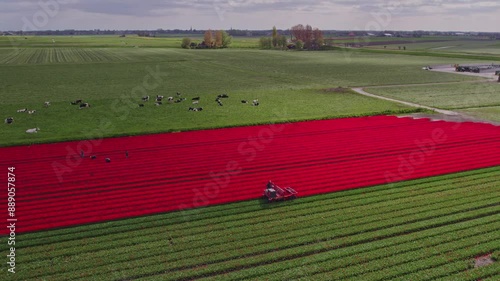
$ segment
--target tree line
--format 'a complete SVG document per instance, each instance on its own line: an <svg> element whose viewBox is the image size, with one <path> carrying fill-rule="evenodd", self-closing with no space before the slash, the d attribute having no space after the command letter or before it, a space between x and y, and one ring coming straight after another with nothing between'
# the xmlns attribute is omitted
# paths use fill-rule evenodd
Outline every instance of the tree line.
<svg viewBox="0 0 500 281"><path fill-rule="evenodd" d="M291 35L290 41L286 36L278 34L276 27L273 27L272 33L271 37L261 37L259 42L262 49L298 49L317 50L321 49L324 45L324 41L323 32L317 28L313 28L309 25L305 25L299 24L292 27L290 31Z"/></svg>
<svg viewBox="0 0 500 281"><path fill-rule="evenodd" d="M204 36L204 40L200 43L193 42L190 38L186 37L182 39L181 47L187 49L193 48L200 49L210 49L223 48L227 48L231 45L232 41L232 37L227 32L223 30L219 30L215 31L215 36L211 29L205 31Z"/></svg>

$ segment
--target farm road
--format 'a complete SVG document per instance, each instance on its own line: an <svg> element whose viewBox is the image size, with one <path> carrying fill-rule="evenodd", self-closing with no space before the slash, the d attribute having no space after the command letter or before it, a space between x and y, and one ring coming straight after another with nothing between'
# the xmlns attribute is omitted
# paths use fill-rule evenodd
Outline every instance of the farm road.
<svg viewBox="0 0 500 281"><path fill-rule="evenodd" d="M377 95L366 92L363 87L356 87L351 89L362 95L395 102L409 106L420 108L424 108L439 113L439 116L437 116L426 114L413 114L410 116L419 117L424 117L428 118L458 122L463 122L467 121L483 123L488 123L499 126L498 122L494 122L490 120L485 120L476 118L457 111L446 110L423 105ZM461 75L467 75L485 78L484 80L476 81L443 82L420 84L407 84L395 85L373 86L368 86L371 88L406 87L407 86L420 86L442 84L476 83L482 83L496 81L496 78L493 73L458 73L448 66L433 66L432 71L455 73Z"/></svg>
<svg viewBox="0 0 500 281"><path fill-rule="evenodd" d="M423 105L404 101L399 100L376 95L367 92L363 90L365 89L357 87L359 88L352 88L352 91L353 90L360 94L371 97L390 101L414 107L423 108L447 115L461 115L460 113L453 111L440 109Z"/></svg>
<svg viewBox="0 0 500 281"><path fill-rule="evenodd" d="M410 114L409 116L416 118L427 118L435 120L443 120L453 122L466 122L485 123L492 124L496 126L500 126L500 123L489 120L481 119L467 115L463 113L454 111L440 109L423 105L380 96L368 93L362 88L358 87L351 89L360 94L371 97L390 101L414 107L423 108L439 113L440 114L430 114L420 113ZM421 85L428 85L426 84L418 84Z"/></svg>

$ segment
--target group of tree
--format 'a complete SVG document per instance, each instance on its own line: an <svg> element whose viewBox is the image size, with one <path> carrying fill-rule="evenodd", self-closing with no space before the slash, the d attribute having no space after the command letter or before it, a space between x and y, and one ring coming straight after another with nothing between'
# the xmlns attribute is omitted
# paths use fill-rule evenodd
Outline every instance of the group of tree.
<svg viewBox="0 0 500 281"><path fill-rule="evenodd" d="M299 41L302 42L304 49L317 50L321 48L324 44L324 39L322 31L317 28L313 28L309 25L303 26L302 24L298 24L291 28L291 34L293 37L293 41L297 44Z"/></svg>
<svg viewBox="0 0 500 281"><path fill-rule="evenodd" d="M288 46L288 40L286 36L284 35L279 35L277 30L274 26L272 32L272 37L261 37L259 43L261 48L264 49L286 49Z"/></svg>
<svg viewBox="0 0 500 281"><path fill-rule="evenodd" d="M317 50L321 48L324 44L324 39L322 31L317 28L313 28L309 25L304 26L300 23L299 25L293 26L290 31L291 37L290 43L285 35L279 35L276 27L273 27L272 33L271 37L261 37L259 42L262 49L299 49Z"/></svg>
<svg viewBox="0 0 500 281"><path fill-rule="evenodd" d="M215 37L213 33L209 28L204 34L204 40L200 43L192 42L190 38L186 37L182 39L181 47L188 49L192 48L203 49L228 48L232 42L232 38L226 31L222 30L215 31Z"/></svg>

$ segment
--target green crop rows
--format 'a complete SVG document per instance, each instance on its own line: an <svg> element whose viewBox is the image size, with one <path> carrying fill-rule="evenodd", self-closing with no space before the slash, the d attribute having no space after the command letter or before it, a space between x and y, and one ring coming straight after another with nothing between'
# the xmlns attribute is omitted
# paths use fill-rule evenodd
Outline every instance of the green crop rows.
<svg viewBox="0 0 500 281"><path fill-rule="evenodd" d="M499 273L497 264L474 269L469 266L475 256L492 253L498 256L500 233L500 212L498 183L500 179L500 168L485 169L388 185L302 198L280 204L267 205L255 200L106 223L19 235L18 258L19 269L13 280L260 280L388 280L473 280L495 276Z"/></svg>

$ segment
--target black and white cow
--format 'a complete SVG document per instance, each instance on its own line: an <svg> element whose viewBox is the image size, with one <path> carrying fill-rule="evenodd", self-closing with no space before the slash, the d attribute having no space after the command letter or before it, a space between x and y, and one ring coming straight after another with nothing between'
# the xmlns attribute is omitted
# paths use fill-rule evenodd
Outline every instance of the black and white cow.
<svg viewBox="0 0 500 281"><path fill-rule="evenodd" d="M90 104L88 103L81 103L79 107L79 109L85 108L89 108L90 106Z"/></svg>
<svg viewBox="0 0 500 281"><path fill-rule="evenodd" d="M9 117L5 119L5 123L8 124L12 124L14 119L13 117Z"/></svg>

